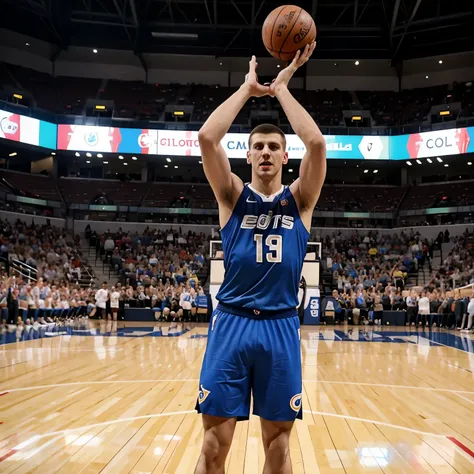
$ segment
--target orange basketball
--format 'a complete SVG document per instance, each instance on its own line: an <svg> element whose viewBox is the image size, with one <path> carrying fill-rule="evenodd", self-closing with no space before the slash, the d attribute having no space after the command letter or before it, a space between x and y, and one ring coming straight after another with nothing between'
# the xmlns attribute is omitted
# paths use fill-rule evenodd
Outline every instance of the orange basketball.
<svg viewBox="0 0 474 474"><path fill-rule="evenodd" d="M314 21L310 14L300 7L292 5L286 5L273 10L267 17L264 23L262 31L262 38L265 46L271 55L278 59L291 61L293 59L297 51L315 40L316 36L316 26Z"/></svg>

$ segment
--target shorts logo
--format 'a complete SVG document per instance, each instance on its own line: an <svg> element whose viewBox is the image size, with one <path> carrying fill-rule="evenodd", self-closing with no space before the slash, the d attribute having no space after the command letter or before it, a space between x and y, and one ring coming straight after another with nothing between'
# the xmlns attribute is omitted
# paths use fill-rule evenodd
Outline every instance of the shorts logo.
<svg viewBox="0 0 474 474"><path fill-rule="evenodd" d="M213 331L217 320L217 315L214 315L212 322L211 331Z"/></svg>
<svg viewBox="0 0 474 474"><path fill-rule="evenodd" d="M200 405L202 403L206 400L210 393L210 391L205 389L201 384L201 390L199 391L199 395L198 399Z"/></svg>
<svg viewBox="0 0 474 474"><path fill-rule="evenodd" d="M293 396L290 401L290 406L292 410L298 413L300 411L301 407L301 401L302 397L301 393Z"/></svg>
<svg viewBox="0 0 474 474"><path fill-rule="evenodd" d="M260 310L253 310L254 314L258 316L259 314L260 316Z"/></svg>

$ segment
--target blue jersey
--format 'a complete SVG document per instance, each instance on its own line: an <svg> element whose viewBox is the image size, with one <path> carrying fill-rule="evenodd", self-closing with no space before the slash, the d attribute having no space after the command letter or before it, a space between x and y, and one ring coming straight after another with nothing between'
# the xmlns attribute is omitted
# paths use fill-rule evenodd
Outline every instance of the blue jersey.
<svg viewBox="0 0 474 474"><path fill-rule="evenodd" d="M216 297L219 302L230 306L261 310L280 311L298 307L298 291L309 234L301 220L295 199L287 186L282 187L281 192L271 198L266 198L246 184L236 204L229 220L221 231L225 272L224 280Z"/></svg>

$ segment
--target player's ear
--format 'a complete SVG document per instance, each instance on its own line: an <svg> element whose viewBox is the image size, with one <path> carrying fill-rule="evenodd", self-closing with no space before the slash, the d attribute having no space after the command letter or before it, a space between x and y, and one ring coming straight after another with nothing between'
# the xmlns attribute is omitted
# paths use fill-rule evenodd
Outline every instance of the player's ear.
<svg viewBox="0 0 474 474"><path fill-rule="evenodd" d="M283 158L283 163L285 166L288 162L288 152L285 152Z"/></svg>
<svg viewBox="0 0 474 474"><path fill-rule="evenodd" d="M250 164L251 164L250 152L248 150L247 155L247 163Z"/></svg>

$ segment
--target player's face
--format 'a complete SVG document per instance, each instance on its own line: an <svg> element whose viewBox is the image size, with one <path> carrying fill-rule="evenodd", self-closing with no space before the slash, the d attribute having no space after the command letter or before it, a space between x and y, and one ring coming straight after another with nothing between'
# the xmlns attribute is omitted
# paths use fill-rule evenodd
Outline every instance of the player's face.
<svg viewBox="0 0 474 474"><path fill-rule="evenodd" d="M259 177L269 179L280 173L282 166L288 162L288 155L286 151L283 138L278 133L270 134L265 134L255 133L252 137L250 148L247 154L247 162L252 165L252 169Z"/></svg>

